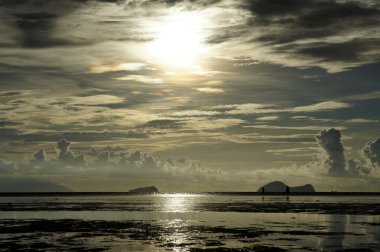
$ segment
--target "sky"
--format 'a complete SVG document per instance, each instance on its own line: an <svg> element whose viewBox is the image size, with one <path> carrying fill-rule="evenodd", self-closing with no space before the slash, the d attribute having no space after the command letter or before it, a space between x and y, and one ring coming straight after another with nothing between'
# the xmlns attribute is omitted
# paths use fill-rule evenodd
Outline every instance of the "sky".
<svg viewBox="0 0 380 252"><path fill-rule="evenodd" d="M380 45L380 3L376 0L97 0L1 0L0 6L0 190L26 190L127 191L135 187L154 185L165 192L255 191L265 183L280 180L292 186L310 183L319 191L378 191L380 182Z"/></svg>

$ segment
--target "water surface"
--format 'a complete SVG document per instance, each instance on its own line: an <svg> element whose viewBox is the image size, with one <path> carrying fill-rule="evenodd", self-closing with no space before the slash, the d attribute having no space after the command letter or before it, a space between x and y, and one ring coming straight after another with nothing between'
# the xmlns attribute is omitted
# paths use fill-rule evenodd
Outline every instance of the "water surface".
<svg viewBox="0 0 380 252"><path fill-rule="evenodd" d="M40 249L44 250L131 251L287 251L343 251L348 248L357 251L380 251L380 197L372 196L349 197L313 196L264 196L191 194L157 194L157 195L69 197L0 197L0 250Z"/></svg>

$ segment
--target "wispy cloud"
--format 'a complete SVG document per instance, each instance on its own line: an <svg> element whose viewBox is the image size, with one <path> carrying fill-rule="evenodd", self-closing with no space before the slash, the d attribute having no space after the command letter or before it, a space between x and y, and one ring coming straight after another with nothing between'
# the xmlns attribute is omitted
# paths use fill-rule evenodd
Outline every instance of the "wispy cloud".
<svg viewBox="0 0 380 252"><path fill-rule="evenodd" d="M126 75L128 76L114 78L117 80L126 81L135 81L144 83L155 84L160 84L165 82L160 78L158 78L142 75Z"/></svg>
<svg viewBox="0 0 380 252"><path fill-rule="evenodd" d="M278 116L264 116L266 117L262 117L256 118L256 120L263 121L273 121L278 120L281 118Z"/></svg>
<svg viewBox="0 0 380 252"><path fill-rule="evenodd" d="M353 105L346 103L332 101L328 101L304 106L299 106L284 108L280 108L279 106L271 104L246 103L244 104L232 104L212 106L204 109L205 110L193 110L176 112L172 114L177 116L208 115L238 115L261 114L286 113L308 113L324 111L328 111L349 108ZM277 118L272 116L273 117L262 117L267 119L269 118L273 120Z"/></svg>
<svg viewBox="0 0 380 252"><path fill-rule="evenodd" d="M142 70L147 68L147 65L143 63L120 63L120 64L100 65L91 66L90 71L90 73L102 73L118 71L137 71Z"/></svg>
<svg viewBox="0 0 380 252"><path fill-rule="evenodd" d="M323 102L315 104L304 106L300 106L288 109L284 109L284 110L288 110L290 112L314 112L330 110L334 110L347 108L352 107L352 105L347 103L338 102L332 101L326 101L328 102Z"/></svg>
<svg viewBox="0 0 380 252"><path fill-rule="evenodd" d="M219 80L212 80L205 82L205 85L212 85L210 86L217 85L222 85L223 83L223 81Z"/></svg>
<svg viewBox="0 0 380 252"><path fill-rule="evenodd" d="M363 118L355 118L351 119L344 121L347 123L377 123L380 121L376 120Z"/></svg>
<svg viewBox="0 0 380 252"><path fill-rule="evenodd" d="M360 94L356 94L341 98L341 100L346 101L356 101L367 100L380 99L380 91L372 91L372 92Z"/></svg>
<svg viewBox="0 0 380 252"><path fill-rule="evenodd" d="M205 87L201 88L196 88L194 89L200 92L209 93L224 93L224 90L220 88L214 88Z"/></svg>
<svg viewBox="0 0 380 252"><path fill-rule="evenodd" d="M317 131L321 129L322 128L331 128L331 124L330 126L322 125L323 126L319 125L299 126L283 126L265 125L246 125L248 126L243 126L247 128L266 129L285 130L292 130L311 131ZM339 126L341 127L334 127L340 130L344 130L348 128L344 126Z"/></svg>

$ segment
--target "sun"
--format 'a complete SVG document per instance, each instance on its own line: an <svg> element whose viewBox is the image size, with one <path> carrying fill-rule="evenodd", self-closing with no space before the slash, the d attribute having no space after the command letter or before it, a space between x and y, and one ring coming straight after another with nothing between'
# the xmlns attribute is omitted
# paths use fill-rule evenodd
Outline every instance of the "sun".
<svg viewBox="0 0 380 252"><path fill-rule="evenodd" d="M207 50L203 42L206 36L205 27L206 21L200 14L189 12L180 12L167 16L163 22L156 24L155 29L156 38L151 43L150 47L152 58L160 63L160 64L181 67L189 67L198 64L202 55Z"/></svg>

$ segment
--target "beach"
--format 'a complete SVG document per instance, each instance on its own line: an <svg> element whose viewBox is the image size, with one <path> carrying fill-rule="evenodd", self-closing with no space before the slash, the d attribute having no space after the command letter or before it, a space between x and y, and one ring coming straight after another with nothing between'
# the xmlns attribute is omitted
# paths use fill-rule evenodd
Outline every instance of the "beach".
<svg viewBox="0 0 380 252"><path fill-rule="evenodd" d="M23 250L94 251L309 251L359 251L380 251L380 196L285 196L279 195L259 196L229 194L156 194L154 195L120 195L116 196L94 195L90 196L0 197L0 250L5 251Z"/></svg>

